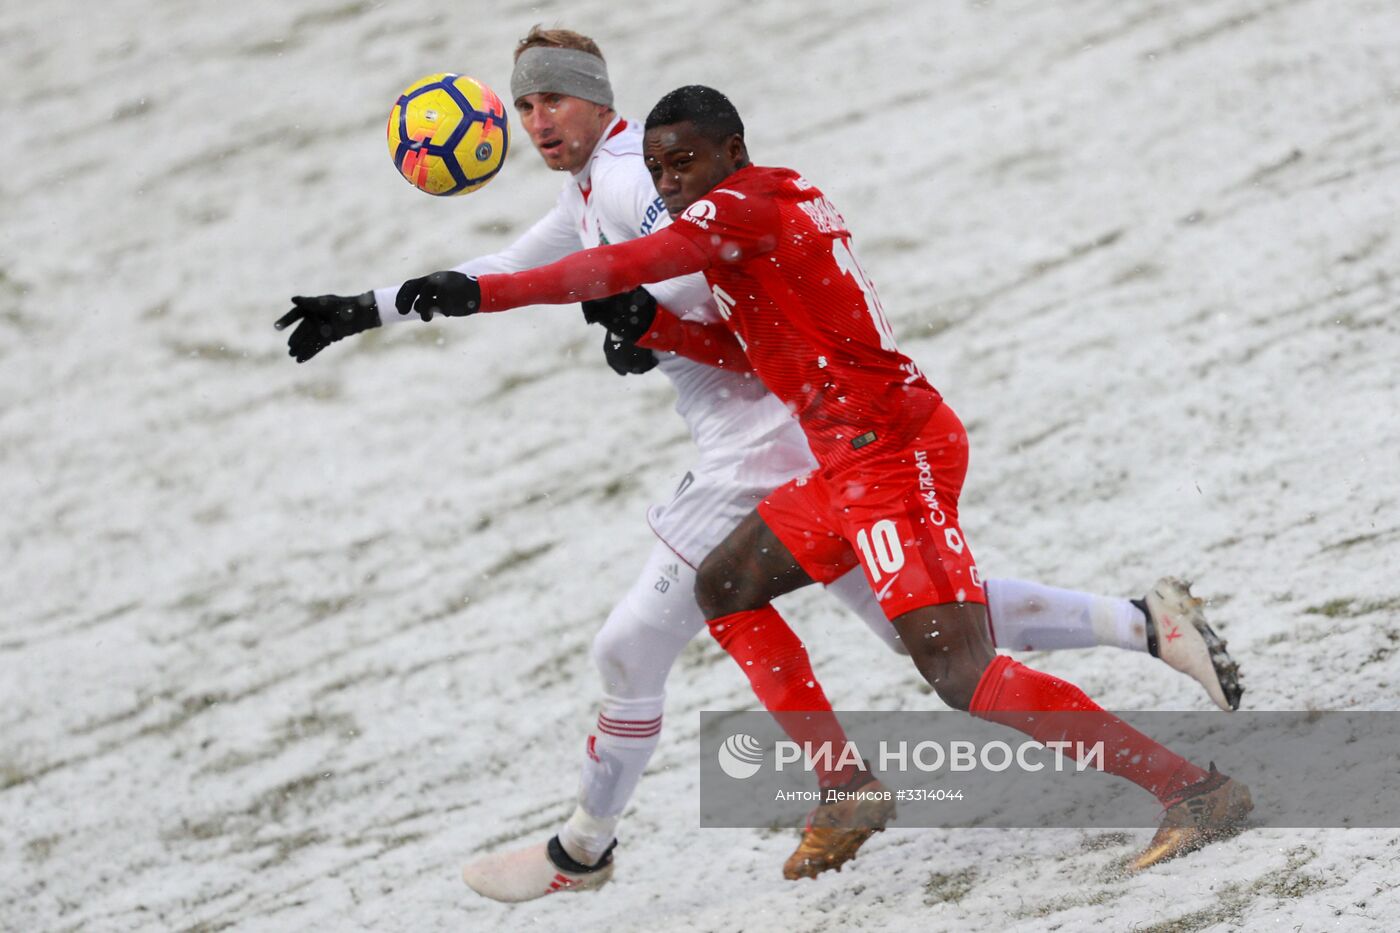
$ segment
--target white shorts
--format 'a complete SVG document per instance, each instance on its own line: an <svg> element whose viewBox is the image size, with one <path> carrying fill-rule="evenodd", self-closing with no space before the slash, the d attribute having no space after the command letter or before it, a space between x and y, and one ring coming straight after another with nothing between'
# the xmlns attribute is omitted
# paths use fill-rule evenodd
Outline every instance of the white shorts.
<svg viewBox="0 0 1400 933"><path fill-rule="evenodd" d="M655 534L692 567L696 567L768 494L794 477L810 472L814 463L804 437L794 423L785 425L752 449L704 458L682 478L669 502L651 507L648 512L648 522Z"/></svg>

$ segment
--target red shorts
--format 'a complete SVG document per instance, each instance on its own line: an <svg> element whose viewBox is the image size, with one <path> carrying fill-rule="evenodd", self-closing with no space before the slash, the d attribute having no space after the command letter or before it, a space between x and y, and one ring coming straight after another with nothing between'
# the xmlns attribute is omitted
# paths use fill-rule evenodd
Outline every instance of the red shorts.
<svg viewBox="0 0 1400 933"><path fill-rule="evenodd" d="M963 424L945 403L935 411L918 435L906 448L877 456L827 477L818 472L788 482L758 504L759 515L815 582L830 583L860 563L889 620L915 609L944 603L986 603L981 580L970 549L958 525L957 505L968 464L968 442Z"/></svg>

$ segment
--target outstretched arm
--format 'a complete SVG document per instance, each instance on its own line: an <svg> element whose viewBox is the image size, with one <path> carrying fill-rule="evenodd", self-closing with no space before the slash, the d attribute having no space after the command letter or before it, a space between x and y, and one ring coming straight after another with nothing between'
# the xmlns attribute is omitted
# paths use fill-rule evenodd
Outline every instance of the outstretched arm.
<svg viewBox="0 0 1400 933"><path fill-rule="evenodd" d="M667 229L654 234L622 243L585 250L545 267L509 274L483 276L477 281L481 289L481 312L493 312L533 304L560 304L601 298L631 291L644 283L657 282L706 269L710 258L691 240ZM682 320L663 307L655 307L655 316L644 333L638 334L609 321L609 328L650 349L674 352L712 366L743 372L753 371L735 337L724 327Z"/></svg>
<svg viewBox="0 0 1400 933"><path fill-rule="evenodd" d="M452 271L436 273L399 291L397 306L400 314L416 313L425 319L435 314L455 316L504 311L528 305L571 303L624 295L642 285L704 270L711 261L701 247L669 229L645 237L577 252L550 265L511 273L482 275L478 280ZM670 350L713 366L741 371L751 369L736 338L721 327L682 321L647 297L647 315L622 315L629 320L602 320L611 330L652 349Z"/></svg>
<svg viewBox="0 0 1400 933"><path fill-rule="evenodd" d="M533 304L565 304L623 293L645 283L657 282L705 269L709 264L709 257L687 238L668 230L622 243L603 246L581 251L549 265L510 274L487 274L477 280L481 291L480 312L496 312Z"/></svg>
<svg viewBox="0 0 1400 933"><path fill-rule="evenodd" d="M579 249L579 237L569 212L564 206L564 198L561 193L556 205L511 244L498 252L476 257L454 266L451 270L470 276L516 271L535 267L556 261ZM374 290L377 308L384 323L416 319L396 312L396 298L402 286L402 283Z"/></svg>
<svg viewBox="0 0 1400 933"><path fill-rule="evenodd" d="M425 281L424 277L409 280L401 285L380 288L354 296L325 295L293 298L293 308L275 323L277 330L293 327L288 341L289 353L300 363L309 360L332 343L386 323L409 320L407 313L395 313L396 297L406 289L417 295ZM451 274L458 276L511 271L555 261L578 247L578 238L561 196L559 203L512 244L499 252L472 259L455 267Z"/></svg>

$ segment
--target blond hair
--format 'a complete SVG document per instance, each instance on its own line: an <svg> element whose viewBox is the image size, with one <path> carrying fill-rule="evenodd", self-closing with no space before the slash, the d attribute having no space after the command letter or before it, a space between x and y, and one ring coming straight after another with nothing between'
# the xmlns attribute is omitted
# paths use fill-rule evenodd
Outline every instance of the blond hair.
<svg viewBox="0 0 1400 933"><path fill-rule="evenodd" d="M518 61L522 53L531 48L538 47L549 47L579 50L604 59L601 50L592 38L570 30L560 28L545 29L539 24L532 26L524 38L519 41L514 52L514 60Z"/></svg>

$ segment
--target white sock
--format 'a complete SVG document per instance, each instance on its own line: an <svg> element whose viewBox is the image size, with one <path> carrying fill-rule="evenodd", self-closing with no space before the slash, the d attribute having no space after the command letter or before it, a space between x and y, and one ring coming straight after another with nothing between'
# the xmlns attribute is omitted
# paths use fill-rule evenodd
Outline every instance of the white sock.
<svg viewBox="0 0 1400 933"><path fill-rule="evenodd" d="M997 647L1006 650L1058 650L1102 646L1110 646L1147 653L1146 619L1141 611L1126 599L1099 596L1020 580L990 579L984 583L992 632Z"/></svg>
<svg viewBox="0 0 1400 933"><path fill-rule="evenodd" d="M600 859L614 839L617 825L659 741L662 719L663 696L637 700L623 700L613 697L605 698L595 731L589 738L581 776L578 803L573 814L558 835L566 853L582 864L593 865Z"/></svg>
<svg viewBox="0 0 1400 933"><path fill-rule="evenodd" d="M567 854L582 864L597 864L615 838L617 826L658 743L662 722L665 679L684 646L707 625L694 599L694 571L659 543L633 586L613 610L594 641L592 655L603 681L604 695L596 727L588 739L575 811L557 835Z"/></svg>
<svg viewBox="0 0 1400 933"><path fill-rule="evenodd" d="M1104 597L1017 580L991 579L984 583L994 643L1003 650L1061 650L1105 645L1147 653L1146 622L1140 610L1126 599ZM856 568L829 584L826 588L857 615L896 652L907 653L872 592L862 570Z"/></svg>

